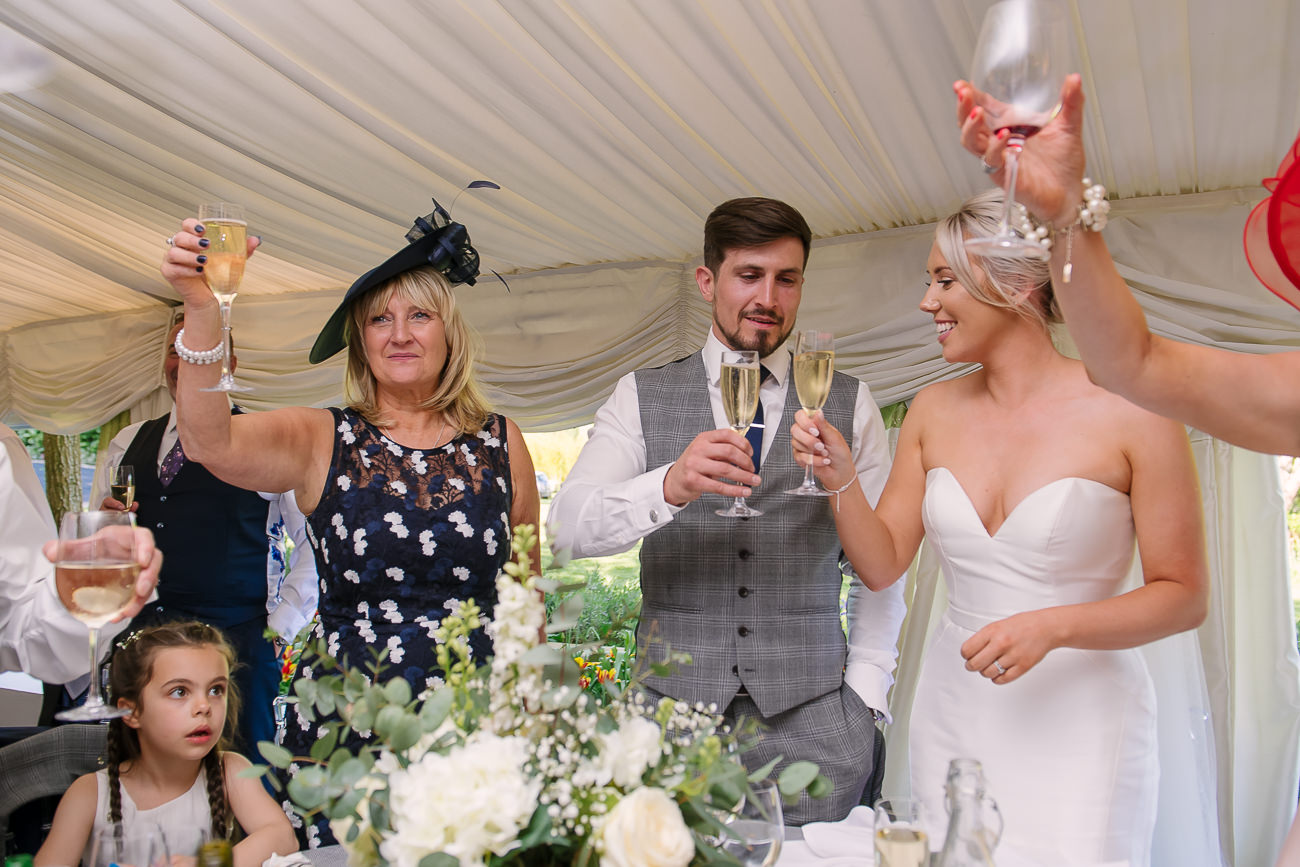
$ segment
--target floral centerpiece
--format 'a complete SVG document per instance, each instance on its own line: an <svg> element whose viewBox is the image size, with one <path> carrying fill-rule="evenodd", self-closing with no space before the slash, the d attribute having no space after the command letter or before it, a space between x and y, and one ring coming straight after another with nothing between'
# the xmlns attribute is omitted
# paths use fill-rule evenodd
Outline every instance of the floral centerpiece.
<svg viewBox="0 0 1300 867"><path fill-rule="evenodd" d="M776 763L748 774L738 755L754 731L730 732L714 708L694 708L666 699L649 708L637 690L619 691L602 707L584 690L570 652L546 643L544 635L568 628L581 610L581 594L565 599L547 624L542 592L574 591L532 576L527 554L534 541L533 527L524 526L512 535L514 557L497 581L499 602L486 628L495 646L491 663L477 664L469 653L468 635L483 624L482 613L471 601L443 620L435 636L444 685L415 697L405 678L382 679L383 654L365 671L335 666L337 672L294 684L300 712L313 719L339 709L342 721L326 722L310 756L293 756L280 747L262 743L261 752L273 766L297 770L288 785L289 795L303 816L323 812L354 866L449 867L456 865L556 864L655 867L737 862L717 848L727 814ZM783 770L777 784L787 797L806 789L816 796L828 787L813 764L798 761ZM669 652L667 665L689 661ZM313 650L329 666L324 646Z"/></svg>

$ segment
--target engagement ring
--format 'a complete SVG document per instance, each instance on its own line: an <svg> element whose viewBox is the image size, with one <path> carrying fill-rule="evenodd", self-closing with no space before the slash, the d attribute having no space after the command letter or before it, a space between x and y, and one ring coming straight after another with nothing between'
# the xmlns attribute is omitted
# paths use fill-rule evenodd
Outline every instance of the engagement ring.
<svg viewBox="0 0 1300 867"><path fill-rule="evenodd" d="M999 675L1003 675L1006 674L1007 669L1004 668L1000 661L996 660L992 663L997 670Z"/></svg>

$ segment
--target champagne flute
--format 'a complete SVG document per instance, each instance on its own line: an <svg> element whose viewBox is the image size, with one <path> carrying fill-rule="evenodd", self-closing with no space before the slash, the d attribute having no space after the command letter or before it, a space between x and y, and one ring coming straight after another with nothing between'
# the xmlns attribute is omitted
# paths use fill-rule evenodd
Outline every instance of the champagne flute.
<svg viewBox="0 0 1300 867"><path fill-rule="evenodd" d="M970 83L982 93L977 102L984 109L987 125L996 132L1006 131L1006 194L1003 215L996 235L965 240L967 250L984 257L1047 259L1050 254L1034 237L1023 237L1011 229L1019 156L1026 139L1035 134L1060 111L1060 93L1066 77L1069 52L1068 33L1064 13L1053 0L1003 0L989 9L983 21L972 64Z"/></svg>
<svg viewBox="0 0 1300 867"><path fill-rule="evenodd" d="M929 838L925 829L927 825L926 812L921 801L904 797L886 797L878 800L874 807L874 843L876 867L923 867L928 864L930 853Z"/></svg>
<svg viewBox="0 0 1300 867"><path fill-rule="evenodd" d="M725 415L731 429L744 436L752 423L758 404L760 381L760 370L758 352L750 350L723 350L720 378L720 391ZM736 496L729 508L716 510L716 514L726 517L740 517L744 518L760 516L762 512L747 505L743 496Z"/></svg>
<svg viewBox="0 0 1300 867"><path fill-rule="evenodd" d="M793 367L794 379L797 395L802 409L810 416L823 407L829 395L834 369L833 335L827 331L803 330L797 333ZM829 497L832 493L818 486L814 477L813 458L809 459L802 484L785 492L800 496Z"/></svg>
<svg viewBox="0 0 1300 867"><path fill-rule="evenodd" d="M135 823L129 830L121 823L115 823L95 833L88 867L167 867L170 859L162 832L155 823Z"/></svg>
<svg viewBox="0 0 1300 867"><path fill-rule="evenodd" d="M203 273L210 289L218 302L221 316L223 348L221 375L218 384L202 391L237 392L251 391L248 387L239 385L234 381L231 368L232 357L230 319L232 306L241 282L247 256L247 224L242 205L217 202L200 205L198 219L205 228L204 236L210 243L206 251L207 260Z"/></svg>
<svg viewBox="0 0 1300 867"><path fill-rule="evenodd" d="M120 464L110 469L109 478L110 496L123 504L128 511L133 503L135 488L132 465Z"/></svg>
<svg viewBox="0 0 1300 867"><path fill-rule="evenodd" d="M123 612L133 599L139 568L136 556L134 518L130 512L114 511L66 512L61 521L55 566L56 589L60 600L72 616L89 627L90 680L88 697L83 706L56 713L56 718L65 721L92 721L127 716L127 710L107 706L101 695L98 672L98 637L100 628Z"/></svg>

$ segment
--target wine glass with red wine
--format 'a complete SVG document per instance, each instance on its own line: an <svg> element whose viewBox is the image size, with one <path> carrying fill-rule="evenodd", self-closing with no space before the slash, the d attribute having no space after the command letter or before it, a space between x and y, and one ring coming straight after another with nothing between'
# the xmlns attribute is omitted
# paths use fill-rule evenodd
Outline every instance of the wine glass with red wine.
<svg viewBox="0 0 1300 867"><path fill-rule="evenodd" d="M1027 138L1033 136L1060 111L1060 95L1067 73L1069 57L1068 29L1064 10L1053 0L1002 0L989 9L983 21L971 68L970 83L983 94L978 99L990 129L996 133L1006 129L1006 205L997 235L966 240L967 250L983 257L1048 258L1049 253L1036 239L1023 237L1011 227L1019 155Z"/></svg>

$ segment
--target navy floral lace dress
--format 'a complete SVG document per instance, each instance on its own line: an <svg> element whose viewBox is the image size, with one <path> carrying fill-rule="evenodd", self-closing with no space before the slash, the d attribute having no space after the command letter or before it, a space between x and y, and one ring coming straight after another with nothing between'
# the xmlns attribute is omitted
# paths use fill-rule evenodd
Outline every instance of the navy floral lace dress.
<svg viewBox="0 0 1300 867"><path fill-rule="evenodd" d="M320 576L319 620L313 636L325 639L330 653L355 668L372 661L372 650L389 650L383 677L405 676L416 695L442 682L435 660L433 633L444 617L472 597L488 617L497 599L495 579L509 556L511 483L505 418L493 414L477 434L461 435L436 450L415 450L395 443L352 410L333 408L336 435L329 475L319 504L306 521ZM283 746L296 755L306 755L320 734L322 720L310 725L293 704L288 711ZM313 847L334 842L325 822L303 829L301 817L290 816L304 843ZM480 629L470 639L475 658L483 660L491 653L488 638ZM309 659L296 674L297 679L316 676Z"/></svg>

